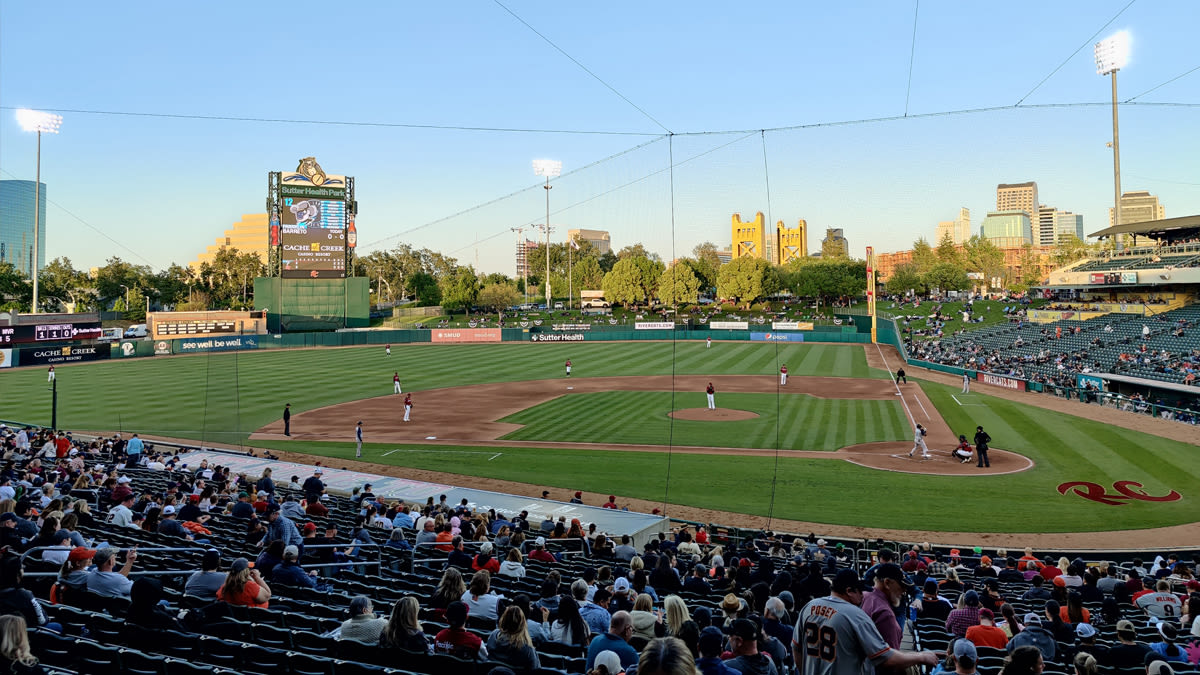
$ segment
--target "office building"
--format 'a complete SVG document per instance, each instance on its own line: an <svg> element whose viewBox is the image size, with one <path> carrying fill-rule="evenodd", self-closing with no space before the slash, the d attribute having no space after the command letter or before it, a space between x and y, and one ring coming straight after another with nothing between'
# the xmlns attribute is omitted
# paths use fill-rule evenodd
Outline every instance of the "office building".
<svg viewBox="0 0 1200 675"><path fill-rule="evenodd" d="M1085 237L1084 232L1083 216L1080 214L1075 214L1068 211L1056 211L1054 219L1054 243L1058 245L1067 235L1073 235L1082 241Z"/></svg>
<svg viewBox="0 0 1200 675"><path fill-rule="evenodd" d="M1039 203L1038 198L1038 191L1036 182L1031 181L1017 184L998 184L997 189L996 212L1019 211L1024 212L1031 222L1036 221Z"/></svg>
<svg viewBox="0 0 1200 675"><path fill-rule="evenodd" d="M586 241L590 243L596 248L599 255L604 255L612 250L609 231L605 231L584 229L569 229L567 232L568 241L573 240L581 243Z"/></svg>
<svg viewBox="0 0 1200 675"><path fill-rule="evenodd" d="M1033 243L1033 237L1031 219L1023 210L1009 210L1005 211L989 212L980 227L980 235L1000 248L1017 247Z"/></svg>
<svg viewBox="0 0 1200 675"><path fill-rule="evenodd" d="M517 243L516 250L516 278L525 278L531 271L528 266L529 257L534 250L541 246L539 242L527 239L523 239Z"/></svg>
<svg viewBox="0 0 1200 675"><path fill-rule="evenodd" d="M963 245L971 236L970 213L969 209L961 206L958 218L952 221L943 221L939 222L937 228L933 245L936 246L948 235L955 245Z"/></svg>
<svg viewBox="0 0 1200 675"><path fill-rule="evenodd" d="M188 266L198 271L203 263L211 263L221 248L236 249L239 253L256 252L265 265L269 262L269 229L268 214L244 214L241 220L225 231L223 236L217 238L213 245L209 245L206 251Z"/></svg>
<svg viewBox="0 0 1200 675"><path fill-rule="evenodd" d="M1114 208L1109 208L1109 223L1110 227L1117 224L1127 224L1165 219L1165 210L1159 201L1157 197L1144 190L1123 192L1121 199L1121 223L1114 223ZM1118 247L1137 245L1137 238L1128 234L1122 234L1117 237Z"/></svg>
<svg viewBox="0 0 1200 675"><path fill-rule="evenodd" d="M822 253L829 245L839 246L844 255L849 256L849 245L844 235L844 230L841 228L827 228L825 237L822 241Z"/></svg>
<svg viewBox="0 0 1200 675"><path fill-rule="evenodd" d="M34 213L35 181L15 180L2 180L0 184L0 261L12 264L22 274L29 278L33 265L34 232L35 220ZM45 183L41 183L38 198L38 257L37 266L39 270L45 268L46 254L46 218L47 188Z"/></svg>

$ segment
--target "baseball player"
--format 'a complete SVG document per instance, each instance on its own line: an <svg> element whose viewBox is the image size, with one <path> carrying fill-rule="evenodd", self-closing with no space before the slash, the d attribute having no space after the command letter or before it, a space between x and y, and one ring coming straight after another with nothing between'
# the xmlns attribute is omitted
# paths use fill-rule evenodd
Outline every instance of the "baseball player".
<svg viewBox="0 0 1200 675"><path fill-rule="evenodd" d="M290 436L290 420L291 418L290 403L287 403L283 412L282 418L284 423L284 436Z"/></svg>
<svg viewBox="0 0 1200 675"><path fill-rule="evenodd" d="M363 431L362 426L363 422L358 420L355 431L356 445L356 457L361 459L362 455Z"/></svg>
<svg viewBox="0 0 1200 675"><path fill-rule="evenodd" d="M969 393L970 389L970 379L966 372L963 372L962 387L961 394Z"/></svg>
<svg viewBox="0 0 1200 675"><path fill-rule="evenodd" d="M706 339L706 349L711 347L712 343L712 339L709 335Z"/></svg>
<svg viewBox="0 0 1200 675"><path fill-rule="evenodd" d="M911 458L918 448L922 451L922 459L929 459L931 456L925 442L925 438L928 430L918 423L914 432L914 445L908 456Z"/></svg>
<svg viewBox="0 0 1200 675"><path fill-rule="evenodd" d="M716 410L715 401L715 389L712 382L709 382L707 386L706 390L708 405L708 409L712 410Z"/></svg>
<svg viewBox="0 0 1200 675"><path fill-rule="evenodd" d="M408 422L410 421L410 415L412 407L412 400L411 393L408 393L404 401L404 416L403 421Z"/></svg>
<svg viewBox="0 0 1200 675"><path fill-rule="evenodd" d="M385 345L385 354L386 356L390 356L391 352L390 344L386 344L388 345Z"/></svg>
<svg viewBox="0 0 1200 675"><path fill-rule="evenodd" d="M572 362L569 358L565 363L566 377L571 377Z"/></svg>
<svg viewBox="0 0 1200 675"><path fill-rule="evenodd" d="M396 394L400 394L404 392L402 392L401 383L400 379L398 375L398 371L396 371L393 376L394 392Z"/></svg>
<svg viewBox="0 0 1200 675"><path fill-rule="evenodd" d="M831 596L813 599L801 610L794 631L791 650L800 675L857 675L875 671L867 663L892 670L904 670L913 665L935 666L938 662L937 654L928 651L912 652L891 648L880 634L871 617L856 605L862 603L862 591L857 573L847 569L839 572L833 580Z"/></svg>
<svg viewBox="0 0 1200 675"><path fill-rule="evenodd" d="M955 458L960 460L960 463L967 463L971 461L973 454L973 449L964 434L958 437L960 442L959 444L952 453Z"/></svg>
<svg viewBox="0 0 1200 675"><path fill-rule="evenodd" d="M787 364L783 364L780 369L780 386L785 386L787 382L788 372L786 365Z"/></svg>
<svg viewBox="0 0 1200 675"><path fill-rule="evenodd" d="M55 368L52 364L48 370L48 382L53 382L56 378L55 372Z"/></svg>

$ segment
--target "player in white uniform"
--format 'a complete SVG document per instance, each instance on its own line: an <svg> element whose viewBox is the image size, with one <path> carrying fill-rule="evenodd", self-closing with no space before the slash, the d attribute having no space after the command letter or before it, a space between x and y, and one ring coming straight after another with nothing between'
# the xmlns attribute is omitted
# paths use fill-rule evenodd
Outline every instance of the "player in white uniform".
<svg viewBox="0 0 1200 675"><path fill-rule="evenodd" d="M780 385L785 386L787 382L788 372L786 364L782 364L780 371Z"/></svg>
<svg viewBox="0 0 1200 675"><path fill-rule="evenodd" d="M56 377L55 372L55 366L51 365L48 371L48 382L54 381Z"/></svg>
<svg viewBox="0 0 1200 675"><path fill-rule="evenodd" d="M929 459L931 456L925 442L925 438L927 434L927 430L922 425L918 423L914 432L914 445L908 456L911 458L919 448L922 452L922 459Z"/></svg>
<svg viewBox="0 0 1200 675"><path fill-rule="evenodd" d="M398 375L398 371L396 371L393 376L394 390L394 394L400 394L404 392L402 392L401 383L400 379Z"/></svg>
<svg viewBox="0 0 1200 675"><path fill-rule="evenodd" d="M571 376L572 364L569 358L565 363L566 378Z"/></svg>
<svg viewBox="0 0 1200 675"><path fill-rule="evenodd" d="M390 344L386 344L388 345L385 345L385 355L389 357L391 353L391 349Z"/></svg>
<svg viewBox="0 0 1200 675"><path fill-rule="evenodd" d="M706 338L706 349L711 347L712 343L712 339L710 335L709 337Z"/></svg>
<svg viewBox="0 0 1200 675"><path fill-rule="evenodd" d="M801 610L793 633L792 652L798 671L803 675L871 675L877 667L884 666L893 671L902 671L913 665L935 666L938 662L937 654L929 651L913 652L891 648L880 634L870 616L857 606L862 600L861 586L857 573L852 570L841 570L833 580L831 596L813 599Z"/></svg>
<svg viewBox="0 0 1200 675"><path fill-rule="evenodd" d="M706 389L708 408L711 410L716 408L715 403L715 389L712 383L709 382Z"/></svg>
<svg viewBox="0 0 1200 675"><path fill-rule="evenodd" d="M358 421L355 432L356 444L356 458L362 458L362 448L363 438L362 421Z"/></svg>
<svg viewBox="0 0 1200 675"><path fill-rule="evenodd" d="M970 378L964 371L962 383L963 384L961 393L969 393L970 389Z"/></svg>
<svg viewBox="0 0 1200 675"><path fill-rule="evenodd" d="M412 407L412 400L411 393L406 396L404 403L404 414L403 421L407 422L410 421L410 415Z"/></svg>

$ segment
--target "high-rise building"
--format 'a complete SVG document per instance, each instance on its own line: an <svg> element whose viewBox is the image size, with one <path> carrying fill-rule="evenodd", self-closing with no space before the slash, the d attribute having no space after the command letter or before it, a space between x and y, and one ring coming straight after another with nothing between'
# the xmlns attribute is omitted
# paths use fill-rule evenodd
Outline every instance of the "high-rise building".
<svg viewBox="0 0 1200 675"><path fill-rule="evenodd" d="M1036 225L1033 229L1033 244L1039 246L1049 246L1055 244L1055 218L1058 211L1055 207L1051 207L1043 205L1039 205L1037 212Z"/></svg>
<svg viewBox="0 0 1200 675"><path fill-rule="evenodd" d="M602 255L611 251L611 246L610 235L608 231L593 230L585 229L569 229L567 232L568 241L573 239L579 242L589 242L596 248L599 255Z"/></svg>
<svg viewBox="0 0 1200 675"><path fill-rule="evenodd" d="M1017 184L998 184L997 189L996 212L1013 211L1023 211L1032 223L1036 221L1039 203L1037 186L1036 182L1031 181Z"/></svg>
<svg viewBox="0 0 1200 675"><path fill-rule="evenodd" d="M524 278L532 271L527 268L530 253L541 245L538 241L523 239L517 242L516 253L516 277Z"/></svg>
<svg viewBox="0 0 1200 675"><path fill-rule="evenodd" d="M265 265L269 260L269 229L268 214L244 214L241 220L225 231L223 236L217 238L214 244L208 246L206 252L199 255L189 266L197 271L204 262L211 263L217 253L223 248L236 249L239 253L256 252Z"/></svg>
<svg viewBox="0 0 1200 675"><path fill-rule="evenodd" d="M1000 248L1013 247L1019 247L1033 242L1033 235L1030 217L1024 211L1018 210L1006 211L989 212L980 227L980 235Z"/></svg>
<svg viewBox="0 0 1200 675"><path fill-rule="evenodd" d="M12 264L19 272L28 277L33 267L35 181L15 180L2 180L0 184L0 261ZM38 252L37 269L45 268L46 254L46 218L47 188L45 183L40 183L37 211L38 233Z"/></svg>
<svg viewBox="0 0 1200 675"><path fill-rule="evenodd" d="M932 245L937 246L948 234L955 245L963 245L971 237L970 214L969 208L961 207L958 218L952 221L942 221L938 223L935 240Z"/></svg>
<svg viewBox="0 0 1200 675"><path fill-rule="evenodd" d="M1120 223L1114 223L1114 208L1109 207L1109 226L1120 225L1165 219L1165 209L1160 203L1157 197L1144 190L1123 192L1121 199L1121 214ZM1120 234L1117 243L1121 246L1136 245L1136 237L1128 234Z"/></svg>
<svg viewBox="0 0 1200 675"><path fill-rule="evenodd" d="M825 237L822 241L822 252L824 252L825 248L831 244L841 247L841 251L848 256L850 251L848 242L844 235L844 230L841 228L827 228Z"/></svg>
<svg viewBox="0 0 1200 675"><path fill-rule="evenodd" d="M1060 243L1065 236L1073 235L1082 241L1085 237L1084 233L1083 216L1066 211L1056 211L1054 221L1054 230L1055 234L1054 239L1055 244Z"/></svg>

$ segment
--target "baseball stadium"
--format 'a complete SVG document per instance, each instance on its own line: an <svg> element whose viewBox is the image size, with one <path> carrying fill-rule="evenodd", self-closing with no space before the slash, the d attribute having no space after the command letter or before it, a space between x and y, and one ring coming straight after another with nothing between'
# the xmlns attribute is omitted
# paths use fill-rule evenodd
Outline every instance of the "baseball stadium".
<svg viewBox="0 0 1200 675"><path fill-rule="evenodd" d="M309 23L302 56L291 37L235 31L279 21L268 8L154 8L175 25L212 25L201 48L118 10L65 12L43 75L16 77L4 58L5 94L42 108L13 110L20 132L0 126L0 572L0 672L58 675L895 675L1200 675L1200 214L1194 179L1194 91L1174 97L1194 11L1122 3L1085 30L1060 6L1038 8L1055 38L1024 49L1013 23L965 7L773 8L771 24L697 7L687 29L654 4L624 9L681 30L619 22L580 6L538 10L499 2L469 11L430 7L288 8ZM28 7L5 5L0 54L50 36ZM1014 61L1001 76L957 37L975 24ZM862 50L908 69L878 80L845 49L846 25L861 29ZM98 62L141 94L95 95ZM80 50L94 33L117 38L103 60ZM1122 190L1118 109L1133 144ZM289 107L261 95L282 73ZM778 69L800 55L828 69ZM972 220L969 204L993 198L997 206ZM1125 20L1141 32L1132 62ZM645 63L671 64L651 81ZM733 48L728 35L761 35Z"/></svg>

